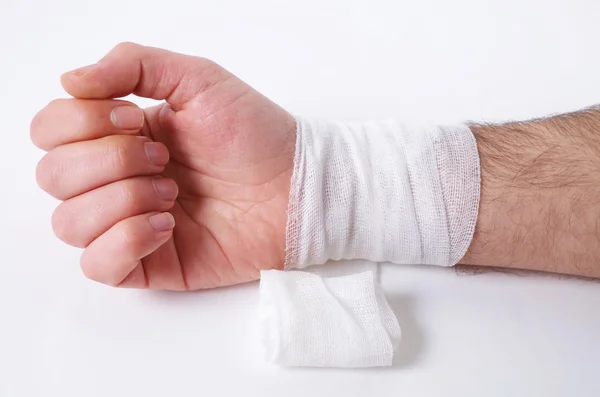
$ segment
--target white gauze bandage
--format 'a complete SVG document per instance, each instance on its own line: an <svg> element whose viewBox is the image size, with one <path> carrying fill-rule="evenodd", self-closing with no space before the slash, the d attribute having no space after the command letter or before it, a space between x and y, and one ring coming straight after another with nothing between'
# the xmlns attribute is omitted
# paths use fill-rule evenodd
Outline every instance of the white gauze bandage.
<svg viewBox="0 0 600 397"><path fill-rule="evenodd" d="M391 365L393 352L400 338L399 326L372 271L365 272L357 262L340 261L332 275L329 266L310 268L307 272L297 270L332 260L364 259L369 261L448 266L456 264L465 253L473 236L479 203L480 185L479 158L475 138L467 126L411 126L392 121L349 124L297 118L297 142L288 213L286 264L286 272L273 271L261 272L261 296L259 308L261 331L268 361L283 365L354 367ZM349 263L347 270L338 270L344 262Z"/></svg>
<svg viewBox="0 0 600 397"><path fill-rule="evenodd" d="M289 366L357 367L388 366L392 364L394 352L400 341L401 332L396 318L386 299L377 279L377 263L360 261L344 261L324 266L316 266L299 271L261 271L259 310L259 323L266 360L272 363Z"/></svg>
<svg viewBox="0 0 600 397"><path fill-rule="evenodd" d="M347 124L338 122L314 121L297 118L297 142L289 202L286 243L287 247L285 269L298 268L324 263L329 260L357 259L404 264L423 264L451 266L457 263L465 253L472 239L477 216L480 192L480 178L479 159L475 138L467 126L411 126L392 121Z"/></svg>

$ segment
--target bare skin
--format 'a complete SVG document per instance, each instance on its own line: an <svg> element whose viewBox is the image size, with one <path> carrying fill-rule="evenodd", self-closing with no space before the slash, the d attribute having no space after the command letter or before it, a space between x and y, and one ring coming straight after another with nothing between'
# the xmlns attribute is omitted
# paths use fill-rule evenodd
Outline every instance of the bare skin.
<svg viewBox="0 0 600 397"><path fill-rule="evenodd" d="M502 125L471 125L477 141L481 162L481 201L474 239L461 264L541 271L587 277L600 278L600 108L589 108L581 111L541 119Z"/></svg>
<svg viewBox="0 0 600 397"><path fill-rule="evenodd" d="M56 235L69 245L84 248L80 264L86 277L112 286L175 290L205 289L257 280L261 269L281 268L284 261L288 195L292 172L295 141L295 121L290 114L212 61L128 43L120 44L96 64L64 74L60 81L71 98L53 101L37 114L31 123L31 141L48 152L37 166L38 185L61 202L51 219ZM600 174L600 111L592 110L536 121L495 126L472 126L479 147L482 169L482 196L475 236L462 264L537 270L600 278L599 186ZM116 99L130 94L165 101L160 105L142 110L130 102Z"/></svg>
<svg viewBox="0 0 600 397"><path fill-rule="evenodd" d="M44 190L63 201L53 214L52 223L56 235L66 243L85 249L81 258L81 267L87 277L113 286L176 290L193 290L236 284L257 279L260 270L281 267L284 259L286 212L295 144L295 122L291 115L212 61L128 43L117 46L94 66L64 74L61 79L64 88L74 98L53 101L36 115L31 125L31 138L36 145L48 151L37 167L37 181ZM112 99L130 94L166 101L136 114L137 105ZM112 109L124 106L131 107L134 114L118 118ZM154 164L146 154L145 143L158 142L147 151L157 153Z"/></svg>

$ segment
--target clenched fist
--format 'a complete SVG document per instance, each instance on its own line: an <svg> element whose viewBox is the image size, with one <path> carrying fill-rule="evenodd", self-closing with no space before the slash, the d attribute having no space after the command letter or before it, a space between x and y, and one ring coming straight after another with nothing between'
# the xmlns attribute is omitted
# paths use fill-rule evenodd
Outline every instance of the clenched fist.
<svg viewBox="0 0 600 397"><path fill-rule="evenodd" d="M57 236L69 245L84 248L80 265L88 278L114 286L176 290L189 290L218 287L257 279L260 269L282 268L285 254L286 213L295 146L295 121L291 115L212 61L128 43L117 46L97 63L65 74L61 78L63 87L74 98L54 100L36 115L31 124L31 140L47 153L38 164L37 179L41 188L62 202L52 216L52 226ZM158 106L142 109L129 102L116 99L130 94L166 101Z"/></svg>

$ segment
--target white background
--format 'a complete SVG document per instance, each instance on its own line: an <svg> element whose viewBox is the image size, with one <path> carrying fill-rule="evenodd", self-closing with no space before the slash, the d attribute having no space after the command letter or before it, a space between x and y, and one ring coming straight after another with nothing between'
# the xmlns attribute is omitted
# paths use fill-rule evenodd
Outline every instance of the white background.
<svg viewBox="0 0 600 397"><path fill-rule="evenodd" d="M383 286L403 328L404 339L391 369L353 370L282 369L263 363L256 327L257 283L208 292L170 293L111 289L84 279L78 268L79 251L63 245L52 235L49 218L56 202L35 187L34 168L42 153L29 144L28 127L33 114L53 98L64 96L58 78L63 71L94 62L119 41L133 41L215 59L292 112L350 121L390 117L444 122L518 119L575 109L600 102L600 3L596 0L452 0L360 0L240 0L136 1L114 0L0 0L1 223L0 304L0 396L303 396L600 396L600 284L588 281L508 274L459 275L452 269L417 267L384 267Z"/></svg>

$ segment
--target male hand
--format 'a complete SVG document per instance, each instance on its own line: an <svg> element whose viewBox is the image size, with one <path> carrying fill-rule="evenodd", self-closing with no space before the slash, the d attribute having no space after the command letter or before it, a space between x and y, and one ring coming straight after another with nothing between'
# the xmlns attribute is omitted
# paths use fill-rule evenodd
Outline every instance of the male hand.
<svg viewBox="0 0 600 397"><path fill-rule="evenodd" d="M31 138L36 145L48 152L38 164L37 179L41 188L62 201L52 216L52 225L57 236L69 245L84 248L80 266L87 277L113 286L176 290L189 290L218 287L258 279L260 269L282 268L284 262L286 215L295 144L295 121L291 115L212 61L123 42L96 64L62 75L62 85L73 98L54 100L36 115L31 126ZM142 110L130 102L115 99L129 94L166 101L158 106Z"/></svg>

